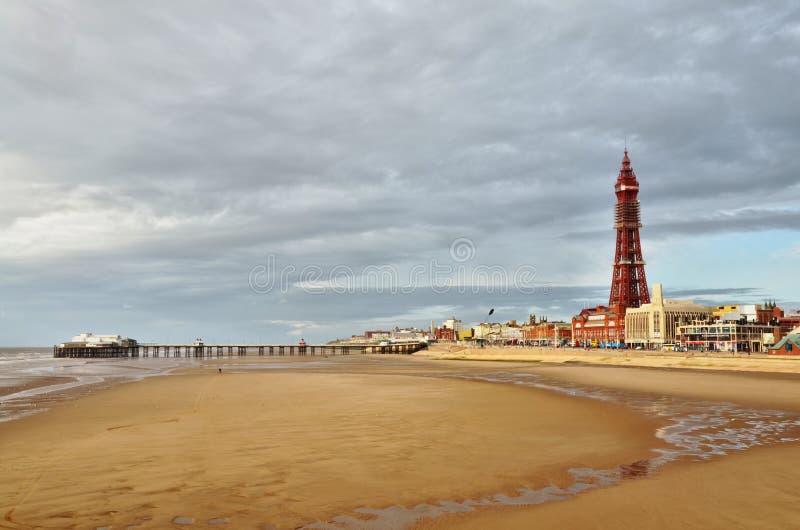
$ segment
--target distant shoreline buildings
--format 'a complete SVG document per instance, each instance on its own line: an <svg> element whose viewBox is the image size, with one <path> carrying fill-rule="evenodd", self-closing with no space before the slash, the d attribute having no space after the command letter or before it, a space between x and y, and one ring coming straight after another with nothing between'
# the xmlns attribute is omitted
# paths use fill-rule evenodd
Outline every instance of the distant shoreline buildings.
<svg viewBox="0 0 800 530"><path fill-rule="evenodd" d="M507 323L481 323L474 327L455 331L450 323L456 320L454 316L438 328L431 323L430 340L468 343L543 346L574 346L581 347L692 350L758 353L769 350L773 353L800 354L793 345L800 328L800 311L788 315L774 303L704 306L689 300L664 299L662 284L653 285L652 299L648 287L639 231L641 226L638 180L625 149L620 170L614 188L616 199L614 228L616 233L612 278L608 304L583 309L568 322L548 322L547 318L538 320L531 314L528 323L520 326L513 319Z"/></svg>

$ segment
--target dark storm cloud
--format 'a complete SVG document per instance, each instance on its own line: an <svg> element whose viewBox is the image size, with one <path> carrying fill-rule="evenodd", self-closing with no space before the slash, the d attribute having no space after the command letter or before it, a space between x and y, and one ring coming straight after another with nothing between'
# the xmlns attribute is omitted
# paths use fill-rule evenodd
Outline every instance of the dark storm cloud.
<svg viewBox="0 0 800 530"><path fill-rule="evenodd" d="M709 214L699 214L694 217L649 223L646 230L648 237L659 238L677 235L694 235L733 232L759 232L769 230L800 230L800 211L791 209L768 209L749 208L736 211L720 211ZM608 233L607 229L564 234L564 238L580 240L592 240Z"/></svg>
<svg viewBox="0 0 800 530"><path fill-rule="evenodd" d="M543 281L574 285L606 282L607 252L598 253L593 241L610 249L612 189L626 136L640 181L646 236L654 239L776 229L797 231L800 165L796 156L800 118L800 9L792 2L669 2L632 6L621 3L451 2L291 2L243 1L231 6L209 1L68 3L12 1L0 4L0 236L3 303L30 317L44 310L30 300L124 300L167 323L172 313L198 319L203 307L224 307L228 321L301 321L299 314L321 308L336 314L337 296L313 302L295 297L259 309L253 320L247 305L247 273L271 254L292 265L406 266L448 256L449 242L464 236L475 242L480 264L535 265ZM414 314L414 306L467 309L456 301L428 300L422 294L398 299L371 297L356 305L348 319ZM582 303L564 301L561 315L571 314ZM131 308L117 314L120 323L131 317Z"/></svg>

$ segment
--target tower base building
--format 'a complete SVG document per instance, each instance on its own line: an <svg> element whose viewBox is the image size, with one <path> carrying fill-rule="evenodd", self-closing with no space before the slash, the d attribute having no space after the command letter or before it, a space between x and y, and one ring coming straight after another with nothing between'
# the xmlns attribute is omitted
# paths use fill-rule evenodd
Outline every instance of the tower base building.
<svg viewBox="0 0 800 530"><path fill-rule="evenodd" d="M587 347L621 347L625 342L625 331L624 326L625 308L621 306L610 307L602 306L584 309L577 315L572 318L572 340L574 346Z"/></svg>

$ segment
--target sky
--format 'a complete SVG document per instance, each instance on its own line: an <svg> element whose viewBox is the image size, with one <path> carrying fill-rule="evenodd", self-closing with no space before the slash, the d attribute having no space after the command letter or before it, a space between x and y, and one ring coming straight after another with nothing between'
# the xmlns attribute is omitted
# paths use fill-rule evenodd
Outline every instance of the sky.
<svg viewBox="0 0 800 530"><path fill-rule="evenodd" d="M710 304L776 302L786 309L800 308L800 10L796 1L535 2L445 1L176 1L82 2L6 0L0 10L0 345L49 345L81 332L118 333L143 341L320 342L395 325L426 326L454 315L471 324L484 320L491 307L498 321L527 319L529 313L567 319L581 308L607 302L613 255L613 188L626 144L641 187L642 245L649 284L663 283L665 296Z"/></svg>

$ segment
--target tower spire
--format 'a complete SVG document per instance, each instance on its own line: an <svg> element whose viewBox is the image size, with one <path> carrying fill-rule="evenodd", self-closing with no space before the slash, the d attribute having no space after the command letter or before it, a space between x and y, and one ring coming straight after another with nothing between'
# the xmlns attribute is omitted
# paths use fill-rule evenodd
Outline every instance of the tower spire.
<svg viewBox="0 0 800 530"><path fill-rule="evenodd" d="M615 211L616 246L609 303L609 307L620 306L624 309L631 307L638 307L650 301L640 242L639 229L642 225L640 219L640 206L638 198L639 184L635 173L631 165L626 146L615 188L617 200Z"/></svg>

